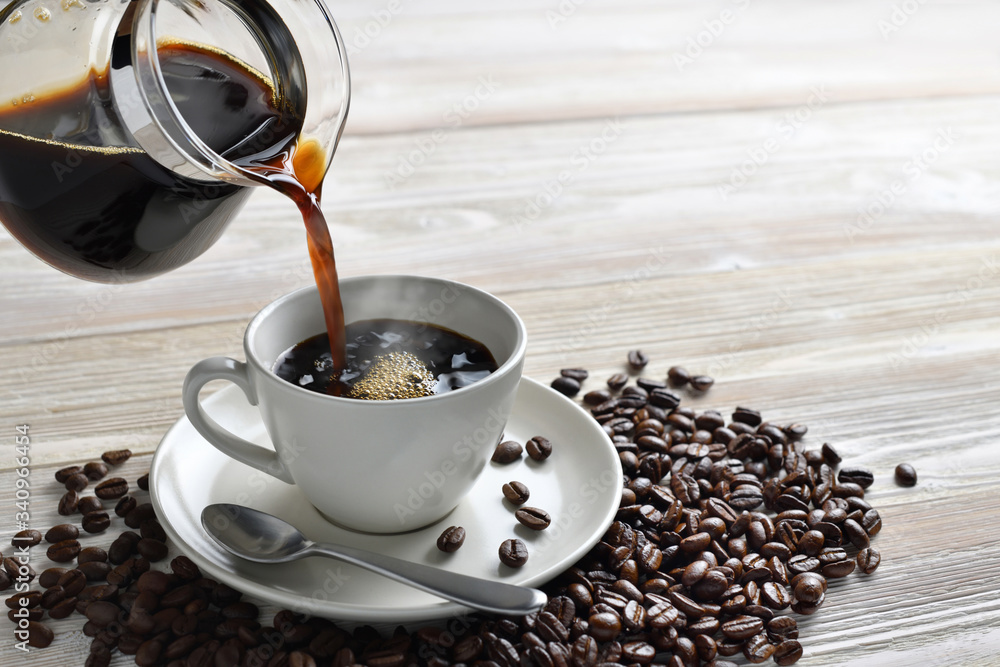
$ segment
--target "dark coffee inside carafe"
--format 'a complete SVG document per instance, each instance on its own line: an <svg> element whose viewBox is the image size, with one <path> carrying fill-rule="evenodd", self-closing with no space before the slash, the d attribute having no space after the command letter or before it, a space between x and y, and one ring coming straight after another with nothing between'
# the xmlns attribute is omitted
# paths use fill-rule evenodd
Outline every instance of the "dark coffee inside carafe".
<svg viewBox="0 0 1000 667"><path fill-rule="evenodd" d="M172 173L140 149L123 128L111 98L108 73L93 72L75 85L0 108L0 217L13 235L43 260L69 273L98 281L127 281L149 277L170 269L204 252L218 237L251 190L229 184L194 180ZM279 119L294 126L294 120L280 113L266 79L237 62L193 45L177 45L162 50L162 70L179 109L192 123L199 137L214 150L237 161L248 147L246 138L259 136ZM117 49L114 67L123 65ZM296 126L286 131L297 134Z"/></svg>
<svg viewBox="0 0 1000 667"><path fill-rule="evenodd" d="M125 129L110 91L108 72L92 72L77 84L0 107L0 220L21 243L51 265L78 276L100 281L134 280L152 276L185 263L212 246L252 189L219 182L193 180L170 171L141 150ZM326 160L318 143L301 140L302 111L281 97L269 79L251 67L210 48L188 43L158 44L160 66L173 103L196 135L220 156L249 171L296 202L306 224L309 252L324 308L335 365L344 367L343 314L331 239L318 202ZM129 67L127 48L115 49L111 68Z"/></svg>

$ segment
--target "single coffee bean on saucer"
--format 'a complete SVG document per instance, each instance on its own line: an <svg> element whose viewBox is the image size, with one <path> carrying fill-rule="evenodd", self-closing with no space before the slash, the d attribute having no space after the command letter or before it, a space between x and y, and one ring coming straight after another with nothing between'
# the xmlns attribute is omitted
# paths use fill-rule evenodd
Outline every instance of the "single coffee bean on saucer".
<svg viewBox="0 0 1000 667"><path fill-rule="evenodd" d="M524 484L518 481L512 481L503 485L502 492L505 498L514 505L521 505L528 500L530 493L528 487Z"/></svg>
<svg viewBox="0 0 1000 667"><path fill-rule="evenodd" d="M519 538L504 540L499 549L499 557L501 562L509 567L516 568L522 567L528 561L528 552L524 543Z"/></svg>
<svg viewBox="0 0 1000 667"><path fill-rule="evenodd" d="M509 440L498 444L491 459L494 463L507 464L517 460L521 457L523 449L521 445L515 441Z"/></svg>
<svg viewBox="0 0 1000 667"><path fill-rule="evenodd" d="M571 377L560 376L552 380L551 387L560 393L571 398L577 395L581 388L580 382Z"/></svg>
<svg viewBox="0 0 1000 667"><path fill-rule="evenodd" d="M898 485L906 487L911 487L916 485L917 481L917 473L914 467L907 463L900 463L895 470L895 480Z"/></svg>
<svg viewBox="0 0 1000 667"><path fill-rule="evenodd" d="M443 531L437 540L437 548L441 551L447 553L452 553L458 550L463 544L466 537L466 533L465 529L459 526L451 526Z"/></svg>
<svg viewBox="0 0 1000 667"><path fill-rule="evenodd" d="M523 525L533 530L540 531L548 527L551 523L551 516L546 512L538 508L530 507L525 507L518 509L515 513L515 518Z"/></svg>
<svg viewBox="0 0 1000 667"><path fill-rule="evenodd" d="M536 461L543 461L551 455L552 451L552 444L548 439L542 436L533 436L526 444L526 450L530 458Z"/></svg>

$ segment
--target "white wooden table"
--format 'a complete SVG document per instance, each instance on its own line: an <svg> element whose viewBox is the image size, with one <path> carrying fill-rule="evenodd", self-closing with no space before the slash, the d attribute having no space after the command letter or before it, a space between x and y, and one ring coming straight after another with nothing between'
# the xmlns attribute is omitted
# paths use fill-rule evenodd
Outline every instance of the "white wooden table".
<svg viewBox="0 0 1000 667"><path fill-rule="evenodd" d="M1000 407L1000 53L996 38L1000 5L986 2L727 0L511 0L507 2L350 0L330 3L352 48L354 98L347 133L324 192L342 275L411 272L462 280L494 292L520 311L531 335L525 374L548 382L563 366L587 366L592 389L622 367L628 349L646 350L657 375L676 363L716 377L716 387L693 405L729 411L736 405L756 406L768 419L809 424L808 444L828 442L878 476L868 496L883 514L882 566L874 576L837 581L822 610L801 623L805 665L988 665L1000 661ZM240 336L247 321L265 302L312 280L295 208L275 194L260 191L222 240L197 262L151 282L126 286L87 285L48 269L4 233L0 245L0 551L6 551L14 526L14 426L31 425L32 525L56 524L54 470L126 446L138 454L125 469L131 480L145 470L163 432L182 415L179 386L188 367L206 355L241 355ZM0 665L82 665L88 649L77 619L58 623L54 646L25 656L0 632ZM914 490L895 487L891 470L902 460L917 466L921 481Z"/></svg>

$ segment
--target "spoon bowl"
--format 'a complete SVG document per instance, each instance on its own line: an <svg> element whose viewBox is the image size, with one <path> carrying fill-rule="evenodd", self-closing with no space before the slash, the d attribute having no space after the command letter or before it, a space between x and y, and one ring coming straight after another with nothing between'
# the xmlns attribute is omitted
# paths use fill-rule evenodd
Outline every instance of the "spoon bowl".
<svg viewBox="0 0 1000 667"><path fill-rule="evenodd" d="M247 560L264 563L290 562L303 557L301 553L312 545L298 529L278 517L250 508L232 504L217 504L206 507L202 514L202 523L207 532L231 553Z"/></svg>

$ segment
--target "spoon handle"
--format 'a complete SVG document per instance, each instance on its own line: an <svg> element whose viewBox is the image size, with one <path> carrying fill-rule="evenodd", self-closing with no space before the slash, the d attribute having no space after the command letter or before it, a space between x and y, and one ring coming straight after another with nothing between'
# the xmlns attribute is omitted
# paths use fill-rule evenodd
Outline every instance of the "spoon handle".
<svg viewBox="0 0 1000 667"><path fill-rule="evenodd" d="M538 610L546 604L547 596L540 590L473 577L403 560L389 556L345 546L313 543L304 551L302 555L322 555L346 562L438 596L481 611L500 614L527 614Z"/></svg>

